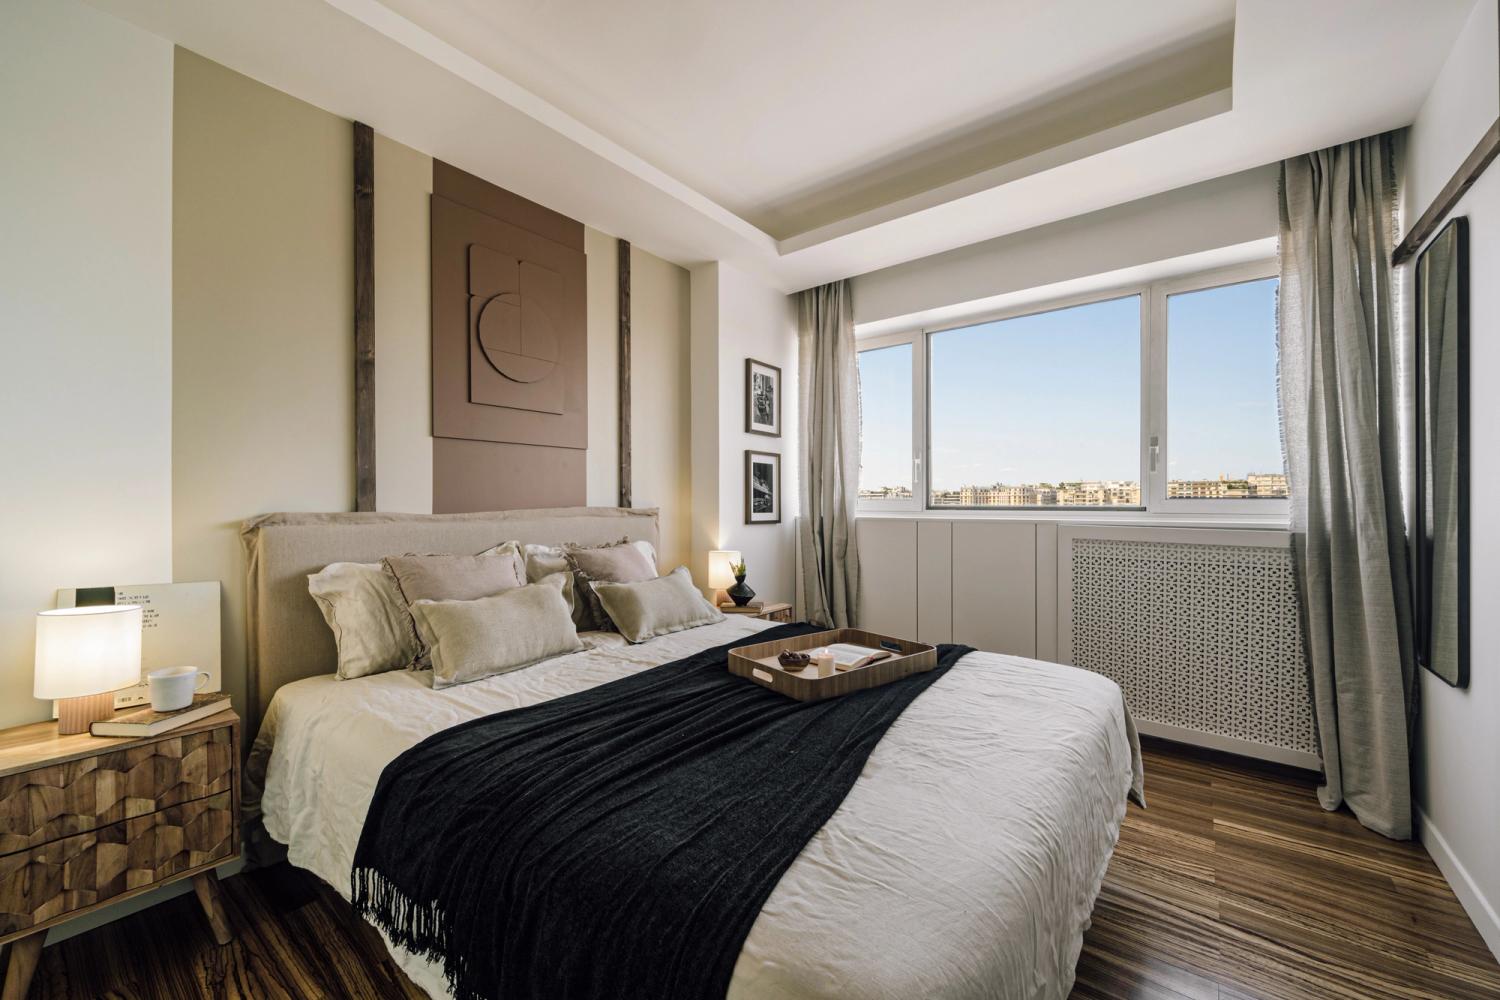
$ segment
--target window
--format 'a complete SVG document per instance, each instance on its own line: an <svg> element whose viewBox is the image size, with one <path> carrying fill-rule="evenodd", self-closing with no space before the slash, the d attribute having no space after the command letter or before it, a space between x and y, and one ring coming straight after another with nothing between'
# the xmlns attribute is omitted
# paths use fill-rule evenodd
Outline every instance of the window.
<svg viewBox="0 0 1500 1000"><path fill-rule="evenodd" d="M888 507L914 507L913 407L914 395L913 343L910 339L890 345L861 350L858 356L861 404L859 500L864 505L877 504Z"/></svg>
<svg viewBox="0 0 1500 1000"><path fill-rule="evenodd" d="M1165 455L1165 493L1169 507L1181 508L1194 501L1208 501L1211 507L1227 500L1287 500L1277 409L1276 278L1176 292L1165 289L1167 346L1166 359L1168 450Z"/></svg>
<svg viewBox="0 0 1500 1000"><path fill-rule="evenodd" d="M931 333L928 340L930 372L930 506L938 507L1140 506L1140 439L1141 296L1134 295Z"/></svg>
<svg viewBox="0 0 1500 1000"><path fill-rule="evenodd" d="M863 509L1110 509L1162 515L1287 515L1287 494L1277 417L1275 308L1278 284L1273 261L1268 261L995 314L954 327L914 330L860 342L859 370L862 402L860 504Z"/></svg>

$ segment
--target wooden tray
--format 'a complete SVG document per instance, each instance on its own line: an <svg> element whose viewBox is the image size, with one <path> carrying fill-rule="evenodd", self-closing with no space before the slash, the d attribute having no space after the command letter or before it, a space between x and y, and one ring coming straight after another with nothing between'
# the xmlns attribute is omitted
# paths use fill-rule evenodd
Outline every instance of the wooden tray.
<svg viewBox="0 0 1500 1000"><path fill-rule="evenodd" d="M886 684L914 674L934 670L937 660L934 646L886 636L853 628L843 628L807 634L786 639L748 645L731 650L728 655L728 669L732 673L799 701L816 701ZM874 648L896 649L892 656L858 668L835 672L827 678L815 677L811 664L803 669L807 674L789 672L780 666L776 658L783 650L806 651L840 642L846 642Z"/></svg>

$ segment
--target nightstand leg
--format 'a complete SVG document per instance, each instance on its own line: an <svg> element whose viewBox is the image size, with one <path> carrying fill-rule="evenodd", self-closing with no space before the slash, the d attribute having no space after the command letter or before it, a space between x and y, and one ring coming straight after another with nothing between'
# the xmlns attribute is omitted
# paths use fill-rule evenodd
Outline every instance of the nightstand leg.
<svg viewBox="0 0 1500 1000"><path fill-rule="evenodd" d="M220 945L228 944L232 937L223 906L216 874L212 869L192 876L192 884L198 900L207 918L216 942Z"/></svg>
<svg viewBox="0 0 1500 1000"><path fill-rule="evenodd" d="M24 1000L27 994L38 963L45 937L45 930L11 942L9 962L3 990L3 1000Z"/></svg>

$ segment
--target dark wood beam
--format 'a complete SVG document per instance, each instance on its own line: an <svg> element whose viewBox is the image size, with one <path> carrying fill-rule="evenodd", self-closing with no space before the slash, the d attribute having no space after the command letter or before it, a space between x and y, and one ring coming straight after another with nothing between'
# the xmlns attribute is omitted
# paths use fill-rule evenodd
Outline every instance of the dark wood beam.
<svg viewBox="0 0 1500 1000"><path fill-rule="evenodd" d="M1480 141L1413 226L1392 255L1392 264L1398 266L1412 258L1436 231L1461 198L1500 153L1500 118L1484 134Z"/></svg>
<svg viewBox="0 0 1500 1000"><path fill-rule="evenodd" d="M354 336L356 511L377 510L376 487L375 415L374 220L373 194L374 178L374 154L373 131L369 125L354 122Z"/></svg>
<svg viewBox="0 0 1500 1000"><path fill-rule="evenodd" d="M619 460L619 507L632 507L631 407L631 244L621 238L618 242L618 338Z"/></svg>

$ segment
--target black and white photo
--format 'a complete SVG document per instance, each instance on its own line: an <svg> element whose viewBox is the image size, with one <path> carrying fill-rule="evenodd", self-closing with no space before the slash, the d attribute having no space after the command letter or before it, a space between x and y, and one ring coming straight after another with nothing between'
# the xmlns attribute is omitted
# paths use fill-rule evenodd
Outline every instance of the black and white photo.
<svg viewBox="0 0 1500 1000"><path fill-rule="evenodd" d="M745 456L746 524L777 523L781 522L780 486L780 454L746 450Z"/></svg>
<svg viewBox="0 0 1500 1000"><path fill-rule="evenodd" d="M746 359L746 432L777 437L781 436L781 368L753 359Z"/></svg>

